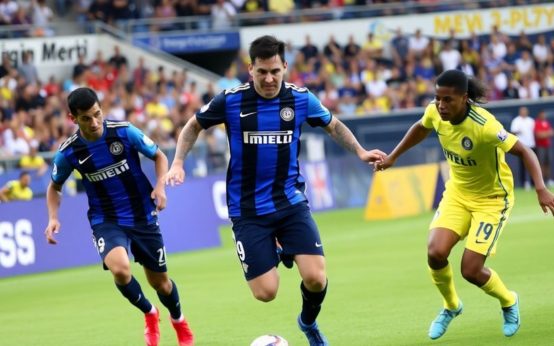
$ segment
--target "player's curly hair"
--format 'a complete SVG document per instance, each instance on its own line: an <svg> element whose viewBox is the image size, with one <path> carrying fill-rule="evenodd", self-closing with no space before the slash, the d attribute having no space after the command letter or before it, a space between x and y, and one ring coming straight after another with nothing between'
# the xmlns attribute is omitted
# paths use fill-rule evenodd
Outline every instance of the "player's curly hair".
<svg viewBox="0 0 554 346"><path fill-rule="evenodd" d="M436 79L436 85L438 86L453 87L457 91L463 94L467 93L469 100L474 103L482 104L487 102L486 96L488 91L486 86L479 80L470 76L468 76L463 72L459 70L446 70L439 75Z"/></svg>

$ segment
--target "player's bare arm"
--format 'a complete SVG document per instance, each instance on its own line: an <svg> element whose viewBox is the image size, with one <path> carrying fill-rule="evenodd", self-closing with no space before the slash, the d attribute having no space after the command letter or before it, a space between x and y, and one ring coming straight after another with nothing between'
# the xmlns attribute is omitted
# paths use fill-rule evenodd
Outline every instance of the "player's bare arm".
<svg viewBox="0 0 554 346"><path fill-rule="evenodd" d="M330 136L340 145L344 148L358 156L362 161L370 163L381 162L386 155L384 152L376 149L369 151L365 150L359 143L349 128L334 116L329 125L325 129Z"/></svg>
<svg viewBox="0 0 554 346"><path fill-rule="evenodd" d="M176 147L176 152L171 167L165 177L165 184L173 186L183 183L185 177L185 173L183 167L184 160L194 145L202 128L194 115L186 124L180 133Z"/></svg>
<svg viewBox="0 0 554 346"><path fill-rule="evenodd" d="M403 138L400 142L390 154L391 155L386 156L383 162L379 164L375 165L374 170L383 170L388 168L394 165L395 161L405 152L425 139L429 134L431 130L424 127L420 121L415 122L406 133Z"/></svg>
<svg viewBox="0 0 554 346"><path fill-rule="evenodd" d="M153 190L151 194L151 198L155 200L156 208L158 212L164 209L166 206L167 201L165 189L165 182L164 178L168 171L168 160L165 154L159 149L158 149L154 157L156 175L157 179L156 183Z"/></svg>
<svg viewBox="0 0 554 346"><path fill-rule="evenodd" d="M531 149L524 145L518 140L509 152L514 155L521 157L533 181L539 203L544 213L548 213L549 210L554 217L554 195L546 188L538 160L535 154Z"/></svg>
<svg viewBox="0 0 554 346"><path fill-rule="evenodd" d="M58 219L58 210L61 203L61 195L62 185L57 184L51 181L47 189L47 204L49 221L44 233L45 233L46 239L49 244L57 244L57 242L53 235L58 233L60 228L60 223Z"/></svg>

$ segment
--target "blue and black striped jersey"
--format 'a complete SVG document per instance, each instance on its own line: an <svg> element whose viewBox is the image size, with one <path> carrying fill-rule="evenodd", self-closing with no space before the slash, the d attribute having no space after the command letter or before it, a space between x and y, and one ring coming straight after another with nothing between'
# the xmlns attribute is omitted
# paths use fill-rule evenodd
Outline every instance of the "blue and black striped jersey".
<svg viewBox="0 0 554 346"><path fill-rule="evenodd" d="M230 217L263 215L274 212L306 200L304 192L304 180L300 173L298 158L300 150L301 125L305 122L312 126L327 126L333 118L331 114L312 93L305 88L301 88L289 83L283 83L279 95L272 99L266 99L258 95L251 82L222 92L196 114L198 122L204 129L224 122L229 140L231 156L227 174L227 201Z"/></svg>
<svg viewBox="0 0 554 346"><path fill-rule="evenodd" d="M88 217L91 225L109 222L131 227L140 225L151 224L157 221L155 210L155 204L151 197L152 186L140 167L139 152L152 159L158 148L156 144L138 129L127 122L104 121L104 131L102 137L94 141L88 141L82 137L78 131L66 140L60 147L55 156L51 179L55 184L63 184L75 168L82 176L82 180L88 197L89 204Z"/></svg>

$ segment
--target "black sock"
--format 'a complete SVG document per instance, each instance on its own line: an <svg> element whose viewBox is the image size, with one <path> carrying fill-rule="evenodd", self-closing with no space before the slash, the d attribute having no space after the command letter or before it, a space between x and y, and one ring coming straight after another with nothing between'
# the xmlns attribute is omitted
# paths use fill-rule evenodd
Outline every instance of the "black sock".
<svg viewBox="0 0 554 346"><path fill-rule="evenodd" d="M130 282L125 285L120 285L116 284L116 286L123 296L127 298L132 304L138 308L144 313L149 313L152 309L152 304L146 298L143 293L140 285L136 279L132 275Z"/></svg>
<svg viewBox="0 0 554 346"><path fill-rule="evenodd" d="M311 292L305 287L303 282L301 282L301 289L303 304L302 303L301 321L306 325L310 325L314 323L321 309L321 305L325 297L327 289L328 283L327 281L325 288L320 292Z"/></svg>
<svg viewBox="0 0 554 346"><path fill-rule="evenodd" d="M171 279L172 285L172 290L170 294L166 296L161 294L158 292L158 296L163 305L169 310L172 319L177 320L181 317L181 308L180 306L178 290L175 283Z"/></svg>

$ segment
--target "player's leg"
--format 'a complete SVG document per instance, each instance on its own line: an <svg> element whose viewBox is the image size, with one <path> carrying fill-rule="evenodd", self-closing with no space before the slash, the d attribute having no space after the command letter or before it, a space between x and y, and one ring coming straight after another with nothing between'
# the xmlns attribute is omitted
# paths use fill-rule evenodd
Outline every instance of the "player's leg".
<svg viewBox="0 0 554 346"><path fill-rule="evenodd" d="M132 241L131 248L136 261L142 265L147 279L152 288L156 290L158 297L163 305L168 309L173 327L176 331L180 346L193 345L193 335L181 311L181 307L178 289L174 281L170 279L167 273L166 261L167 261L165 248L160 230L156 223L139 230L134 230L131 234Z"/></svg>
<svg viewBox="0 0 554 346"><path fill-rule="evenodd" d="M151 312L153 308L152 304L146 299L138 282L132 275L127 249L130 243L130 240L120 226L109 224L102 224L93 226L93 234L94 242L106 269L110 270L114 278L115 285L124 297L128 299L130 303L145 313Z"/></svg>
<svg viewBox="0 0 554 346"><path fill-rule="evenodd" d="M504 320L503 331L506 336L511 336L515 334L519 328L520 323L518 299L516 293L509 290L495 271L490 268L485 267L485 262L488 256L495 253L497 242L506 223L513 204L513 199L494 198L475 202L478 210L473 213L473 221L467 237L466 246L462 259L462 274L466 280L481 288L485 293L497 299L501 306L504 316Z"/></svg>
<svg viewBox="0 0 554 346"><path fill-rule="evenodd" d="M245 278L254 297L258 300L265 302L271 301L276 297L279 285L279 276L276 268L279 262L279 258L274 232L275 217L278 213L271 214L257 217L248 217L232 218L233 228L233 236L235 243L237 255L241 263Z"/></svg>
<svg viewBox="0 0 554 346"><path fill-rule="evenodd" d="M432 322L430 326L428 334L431 339L436 339L444 335L451 321L457 316L462 313L463 305L457 294L454 283L452 267L448 260L451 250L461 238L465 236L465 232L469 227L470 215L465 209L463 202L447 190L445 193L433 220L430 226L431 230L428 239L427 258L430 274L433 282L439 291L443 299L443 308Z"/></svg>
<svg viewBox="0 0 554 346"><path fill-rule="evenodd" d="M316 320L320 312L327 290L327 279L323 247L317 226L306 203L301 203L288 209L287 215L283 215L277 237L283 248L284 253L293 255L302 279L300 286L302 301L302 309L297 321L300 328L305 334L311 346L318 345L328 345L327 339L320 330Z"/></svg>
<svg viewBox="0 0 554 346"><path fill-rule="evenodd" d="M429 233L427 255L429 269L433 282L439 291L443 298L444 309L453 310L457 310L460 304L460 300L456 292L453 277L453 272L452 267L448 260L451 251L461 237L450 229L442 228L433 228Z"/></svg>

